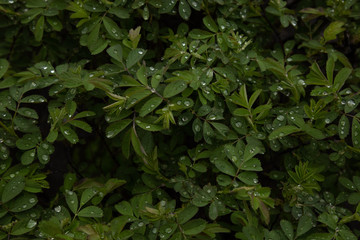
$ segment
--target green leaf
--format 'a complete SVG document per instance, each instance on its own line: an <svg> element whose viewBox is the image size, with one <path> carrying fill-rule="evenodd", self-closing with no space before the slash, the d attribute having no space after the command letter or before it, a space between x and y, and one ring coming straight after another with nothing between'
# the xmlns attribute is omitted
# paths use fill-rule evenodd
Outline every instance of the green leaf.
<svg viewBox="0 0 360 240"><path fill-rule="evenodd" d="M25 187L25 179L24 177L20 175L17 175L12 178L9 181L4 187L2 194L2 203L5 203L12 199L21 193Z"/></svg>
<svg viewBox="0 0 360 240"><path fill-rule="evenodd" d="M109 34L109 35L115 39L120 40L121 38L121 31L116 22L114 21L110 18L105 16L104 18L103 16L103 23L105 27L105 28Z"/></svg>
<svg viewBox="0 0 360 240"><path fill-rule="evenodd" d="M292 225L289 221L282 219L280 222L281 229L282 229L286 236L289 240L293 240L294 238L294 230Z"/></svg>
<svg viewBox="0 0 360 240"><path fill-rule="evenodd" d="M341 27L344 25L344 22L338 21L333 21L335 22L331 22L324 31L324 43L325 43L332 40L336 39L337 35L345 30L346 29Z"/></svg>
<svg viewBox="0 0 360 240"><path fill-rule="evenodd" d="M215 22L209 14L208 16L204 17L203 20L204 25L211 31L213 32L217 32L218 30L217 24Z"/></svg>
<svg viewBox="0 0 360 240"><path fill-rule="evenodd" d="M32 163L35 158L35 149L30 149L32 150L29 150L23 153L21 157L21 163L24 165L28 165Z"/></svg>
<svg viewBox="0 0 360 240"><path fill-rule="evenodd" d="M83 121L77 120L72 120L68 122L70 123L68 124L70 124L87 132L90 133L92 132L92 127L87 123Z"/></svg>
<svg viewBox="0 0 360 240"><path fill-rule="evenodd" d="M128 201L123 201L119 203L114 206L115 208L120 214L128 216L133 216L133 211L131 205Z"/></svg>
<svg viewBox="0 0 360 240"><path fill-rule="evenodd" d="M211 203L209 207L209 217L211 220L215 220L218 217L219 213L217 206L217 201L216 203L215 201Z"/></svg>
<svg viewBox="0 0 360 240"><path fill-rule="evenodd" d="M21 102L24 103L43 103L47 102L47 99L44 97L40 95L32 95L25 97L21 99Z"/></svg>
<svg viewBox="0 0 360 240"><path fill-rule="evenodd" d="M259 89L255 91L251 96L249 100L249 107L251 108L255 102L262 91L263 90Z"/></svg>
<svg viewBox="0 0 360 240"><path fill-rule="evenodd" d="M146 101L142 107L140 108L139 112L139 116L142 117L146 116L148 114L156 109L162 102L162 98L155 96Z"/></svg>
<svg viewBox="0 0 360 240"><path fill-rule="evenodd" d="M110 124L106 129L105 131L106 133L106 137L108 138L112 138L114 137L127 127L132 121L131 119L124 119Z"/></svg>
<svg viewBox="0 0 360 240"><path fill-rule="evenodd" d="M338 134L340 138L341 139L345 139L349 133L350 129L350 123L348 117L346 115L342 115L339 121L338 126Z"/></svg>
<svg viewBox="0 0 360 240"><path fill-rule="evenodd" d="M16 141L16 146L21 150L28 150L34 148L38 142L36 138L36 136L32 135L24 135L24 136Z"/></svg>
<svg viewBox="0 0 360 240"><path fill-rule="evenodd" d="M144 56L146 54L146 50L140 48L136 48L136 49L131 50L127 58L126 63L126 67L129 68L130 68L140 61Z"/></svg>
<svg viewBox="0 0 360 240"><path fill-rule="evenodd" d="M164 92L163 94L165 98L169 98L178 94L185 90L187 87L187 85L185 81L181 80L175 80L170 83L165 87Z"/></svg>
<svg viewBox="0 0 360 240"><path fill-rule="evenodd" d="M310 230L313 226L312 219L309 217L305 215L306 216L302 216L299 220L297 228L296 237L298 237L304 234Z"/></svg>
<svg viewBox="0 0 360 240"><path fill-rule="evenodd" d="M20 212L28 210L35 206L37 204L38 200L35 194L32 194L25 192L24 193L20 195L14 200L8 203L8 207L9 211L14 212Z"/></svg>
<svg viewBox="0 0 360 240"><path fill-rule="evenodd" d="M106 50L109 55L116 60L120 62L122 62L122 48L120 44L115 45L110 47Z"/></svg>
<svg viewBox="0 0 360 240"><path fill-rule="evenodd" d="M224 159L217 159L215 162L215 166L222 172L231 176L235 176L236 175L236 171L234 166L230 163L229 162L228 160Z"/></svg>
<svg viewBox="0 0 360 240"><path fill-rule="evenodd" d="M158 125L150 123L148 123L138 120L136 120L136 125L147 131L160 131L164 129L162 125Z"/></svg>
<svg viewBox="0 0 360 240"><path fill-rule="evenodd" d="M92 188L88 188L84 190L81 196L80 203L80 209L83 206L97 194L98 192L95 188L91 187Z"/></svg>
<svg viewBox="0 0 360 240"><path fill-rule="evenodd" d="M360 123L358 119L357 118L353 118L352 125L352 141L353 145L355 148L359 148L360 150Z"/></svg>
<svg viewBox="0 0 360 240"><path fill-rule="evenodd" d="M184 224L185 223L191 219L195 216L199 209L199 208L191 204L187 205L182 211L177 214L178 223L180 224Z"/></svg>
<svg viewBox="0 0 360 240"><path fill-rule="evenodd" d="M334 89L337 91L341 90L345 82L348 78L350 75L352 71L350 68L342 68L338 73L335 78L334 81Z"/></svg>
<svg viewBox="0 0 360 240"><path fill-rule="evenodd" d="M189 32L189 35L191 38L200 40L210 38L214 36L215 34L210 32L199 29L194 29Z"/></svg>
<svg viewBox="0 0 360 240"><path fill-rule="evenodd" d="M253 158L249 160L242 164L241 168L240 168L241 170L250 171L260 171L264 170L262 169L260 160L256 158Z"/></svg>
<svg viewBox="0 0 360 240"><path fill-rule="evenodd" d="M339 233L342 238L348 240L357 240L358 238L358 237L354 235L351 231L345 228L341 228L343 229L340 229Z"/></svg>
<svg viewBox="0 0 360 240"><path fill-rule="evenodd" d="M250 145L252 144L247 144L245 148L243 157L243 161L245 162L253 158L253 157L261 152L261 149L258 147Z"/></svg>
<svg viewBox="0 0 360 240"><path fill-rule="evenodd" d="M327 78L332 84L333 80L333 73L335 65L335 63L334 56L333 58L330 54L329 56L326 64L326 68Z"/></svg>
<svg viewBox="0 0 360 240"><path fill-rule="evenodd" d="M179 5L179 14L184 20L188 20L191 14L191 9L189 5L186 0L180 0Z"/></svg>
<svg viewBox="0 0 360 240"><path fill-rule="evenodd" d="M352 181L347 178L340 176L342 177L339 177L338 181L345 187L350 190L355 191L356 191L356 188Z"/></svg>
<svg viewBox="0 0 360 240"><path fill-rule="evenodd" d="M65 191L65 196L66 202L70 209L74 214L76 214L78 210L78 206L79 204L77 194L75 192L68 190Z"/></svg>
<svg viewBox="0 0 360 240"><path fill-rule="evenodd" d="M238 179L245 183L245 184L250 185L257 185L258 183L257 174L253 172L242 172L238 175Z"/></svg>
<svg viewBox="0 0 360 240"><path fill-rule="evenodd" d="M182 226L183 231L185 235L195 235L201 233L205 228L207 223L205 220L201 219L194 219L186 223Z"/></svg>
<svg viewBox="0 0 360 240"><path fill-rule="evenodd" d="M90 217L99 218L103 216L103 210L98 207L94 206L90 206L88 207L87 207L81 210L78 214L79 217Z"/></svg>
<svg viewBox="0 0 360 240"><path fill-rule="evenodd" d="M146 68L143 64L138 70L136 73L137 78L143 85L148 86L147 78L146 73Z"/></svg>
<svg viewBox="0 0 360 240"><path fill-rule="evenodd" d="M70 143L75 144L79 141L79 139L75 131L68 126L60 126L60 129L62 134Z"/></svg>
<svg viewBox="0 0 360 240"><path fill-rule="evenodd" d="M286 136L293 133L301 131L300 130L300 129L294 126L290 125L286 126L283 126L276 129L268 136L269 140L272 140Z"/></svg>
<svg viewBox="0 0 360 240"><path fill-rule="evenodd" d="M34 32L35 40L39 42L40 41L41 41L43 37L44 27L44 16L40 16L36 23Z"/></svg>
<svg viewBox="0 0 360 240"><path fill-rule="evenodd" d="M2 58L0 60L0 78L2 78L7 71L9 67L9 63L6 59Z"/></svg>
<svg viewBox="0 0 360 240"><path fill-rule="evenodd" d="M122 19L128 19L130 16L130 9L128 9L121 7L114 7L110 9L109 8L109 13L113 14L119 18Z"/></svg>
<svg viewBox="0 0 360 240"><path fill-rule="evenodd" d="M18 113L21 115L29 118L38 119L39 117L37 113L34 109L23 107L18 109Z"/></svg>

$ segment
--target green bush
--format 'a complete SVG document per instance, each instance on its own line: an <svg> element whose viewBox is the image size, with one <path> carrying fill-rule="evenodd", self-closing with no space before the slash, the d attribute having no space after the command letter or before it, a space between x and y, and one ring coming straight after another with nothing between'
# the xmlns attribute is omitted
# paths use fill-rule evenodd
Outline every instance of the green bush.
<svg viewBox="0 0 360 240"><path fill-rule="evenodd" d="M360 240L360 94L360 50L360 3L355 0L269 0L41 0L0 0L0 239L89 239L178 240L183 239L302 240Z"/></svg>

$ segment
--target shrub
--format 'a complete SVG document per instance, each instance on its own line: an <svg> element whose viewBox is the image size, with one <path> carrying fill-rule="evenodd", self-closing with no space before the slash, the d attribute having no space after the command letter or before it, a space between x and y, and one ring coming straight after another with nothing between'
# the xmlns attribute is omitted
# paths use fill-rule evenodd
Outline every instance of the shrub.
<svg viewBox="0 0 360 240"><path fill-rule="evenodd" d="M0 225L0 239L135 239L241 239L246 240L277 239L355 240L360 238L360 154L359 72L360 4L354 0L300 1L262 0L63 0L0 0L0 143Z"/></svg>

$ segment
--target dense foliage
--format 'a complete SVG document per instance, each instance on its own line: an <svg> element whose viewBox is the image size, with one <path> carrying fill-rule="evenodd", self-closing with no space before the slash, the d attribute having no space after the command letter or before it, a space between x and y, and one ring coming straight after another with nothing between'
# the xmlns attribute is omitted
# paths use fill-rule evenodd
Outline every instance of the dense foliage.
<svg viewBox="0 0 360 240"><path fill-rule="evenodd" d="M360 49L360 2L352 0L133 0L0 0L0 239L96 239L173 240L187 239L300 240L355 240L360 238L360 95Z"/></svg>

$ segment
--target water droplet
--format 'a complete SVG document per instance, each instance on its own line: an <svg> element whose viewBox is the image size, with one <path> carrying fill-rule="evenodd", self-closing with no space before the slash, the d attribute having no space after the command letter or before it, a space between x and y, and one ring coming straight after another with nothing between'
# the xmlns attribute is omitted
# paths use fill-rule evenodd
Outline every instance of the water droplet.
<svg viewBox="0 0 360 240"><path fill-rule="evenodd" d="M188 100L184 101L184 105L188 107L189 105L190 107L190 101L186 101Z"/></svg>
<svg viewBox="0 0 360 240"><path fill-rule="evenodd" d="M282 121L286 118L282 115L278 115L280 116L277 116L277 120Z"/></svg>
<svg viewBox="0 0 360 240"><path fill-rule="evenodd" d="M355 106L357 104L352 100L348 100L347 103L348 106L351 107Z"/></svg>
<svg viewBox="0 0 360 240"><path fill-rule="evenodd" d="M141 227L145 224L143 222L139 222L138 225L140 227Z"/></svg>
<svg viewBox="0 0 360 240"><path fill-rule="evenodd" d="M156 234L157 232L157 228L153 228L152 231L153 234Z"/></svg>
<svg viewBox="0 0 360 240"><path fill-rule="evenodd" d="M10 176L9 174L10 178L14 178L15 176L15 174L10 174Z"/></svg>
<svg viewBox="0 0 360 240"><path fill-rule="evenodd" d="M201 128L199 125L195 125L194 129L196 132L200 132Z"/></svg>
<svg viewBox="0 0 360 240"><path fill-rule="evenodd" d="M236 127L240 128L242 125L242 123L240 122L236 122L235 125Z"/></svg>
<svg viewBox="0 0 360 240"><path fill-rule="evenodd" d="M37 224L37 222L35 220L31 219L30 219L27 224L26 227L28 228L32 228L36 226Z"/></svg>
<svg viewBox="0 0 360 240"><path fill-rule="evenodd" d="M279 86L277 88L278 92L279 91L283 90L283 87Z"/></svg>
<svg viewBox="0 0 360 240"><path fill-rule="evenodd" d="M29 200L29 204L30 202L31 204L36 202L36 199L34 198L30 198Z"/></svg>
<svg viewBox="0 0 360 240"><path fill-rule="evenodd" d="M47 161L49 160L49 156L47 155L43 155L42 158L42 160Z"/></svg>

